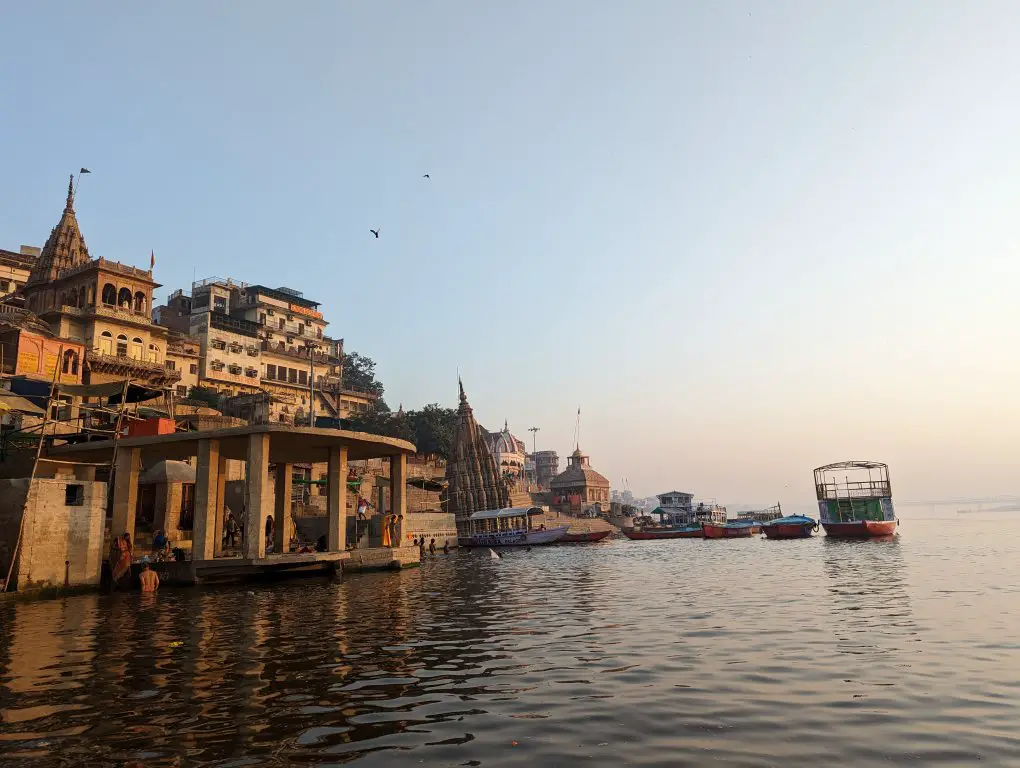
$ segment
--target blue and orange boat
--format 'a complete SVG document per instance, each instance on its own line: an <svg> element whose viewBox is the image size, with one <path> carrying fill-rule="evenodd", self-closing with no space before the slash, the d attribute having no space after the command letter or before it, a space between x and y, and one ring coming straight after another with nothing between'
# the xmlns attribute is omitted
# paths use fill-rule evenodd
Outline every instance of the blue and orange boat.
<svg viewBox="0 0 1020 768"><path fill-rule="evenodd" d="M808 538L818 530L819 526L817 521L809 517L801 515L790 515L767 522L761 527L767 539L791 539Z"/></svg>
<svg viewBox="0 0 1020 768"><path fill-rule="evenodd" d="M742 538L751 537L757 535L761 532L761 524L758 520L744 519L739 519L723 523L715 522L708 522L702 523L703 536L707 539Z"/></svg>

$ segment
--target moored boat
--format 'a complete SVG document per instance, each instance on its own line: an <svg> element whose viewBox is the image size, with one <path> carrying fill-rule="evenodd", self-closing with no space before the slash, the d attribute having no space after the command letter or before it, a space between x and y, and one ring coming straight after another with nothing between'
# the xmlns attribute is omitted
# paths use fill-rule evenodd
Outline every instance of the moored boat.
<svg viewBox="0 0 1020 768"><path fill-rule="evenodd" d="M626 528L621 531L629 540L645 540L691 538L703 538L700 523L672 526Z"/></svg>
<svg viewBox="0 0 1020 768"><path fill-rule="evenodd" d="M736 520L724 523L712 522L701 523L704 537L708 539L739 538L750 537L759 534L761 530L761 524L754 520Z"/></svg>
<svg viewBox="0 0 1020 768"><path fill-rule="evenodd" d="M567 533L560 539L558 543L591 543L600 541L607 537L612 531L606 530L581 532L577 533Z"/></svg>
<svg viewBox="0 0 1020 768"><path fill-rule="evenodd" d="M822 526L829 537L863 539L895 535L899 523L893 507L888 466L884 463L863 461L846 461L822 466L814 470L816 493Z"/></svg>
<svg viewBox="0 0 1020 768"><path fill-rule="evenodd" d="M537 528L533 527L531 517L537 515L541 515L544 511L536 506L494 510L485 510L472 513L469 518L458 521L458 545L464 547L496 547L529 546L555 543L565 536L569 527L565 525L551 528L547 528L543 525Z"/></svg>
<svg viewBox="0 0 1020 768"><path fill-rule="evenodd" d="M811 536L813 532L818 530L818 522L809 517L800 515L792 515L776 519L763 524L762 529L767 539L790 539L807 538Z"/></svg>

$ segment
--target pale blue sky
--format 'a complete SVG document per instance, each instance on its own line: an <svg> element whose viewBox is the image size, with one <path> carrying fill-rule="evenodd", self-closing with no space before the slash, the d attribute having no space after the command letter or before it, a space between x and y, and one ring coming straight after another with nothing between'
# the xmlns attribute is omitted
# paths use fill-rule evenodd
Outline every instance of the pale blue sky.
<svg viewBox="0 0 1020 768"><path fill-rule="evenodd" d="M1018 302L1020 3L1012 2L588 2L6 3L0 11L0 248L43 243L62 208L67 173L87 165L77 204L91 253L146 266L152 248L165 293L211 274L297 288L323 304L333 332L376 360L391 404L455 403L458 366L479 419L488 426L541 427L538 446L568 453L579 404L582 446L617 487L625 475L638 494L680 488L725 500L811 504L811 467L850 457L889 461L898 497L1016 492L1020 314Z"/></svg>

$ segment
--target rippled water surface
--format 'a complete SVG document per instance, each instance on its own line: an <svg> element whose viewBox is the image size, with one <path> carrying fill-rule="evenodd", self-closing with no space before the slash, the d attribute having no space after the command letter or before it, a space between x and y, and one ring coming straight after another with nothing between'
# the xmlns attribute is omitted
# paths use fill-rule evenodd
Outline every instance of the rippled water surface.
<svg viewBox="0 0 1020 768"><path fill-rule="evenodd" d="M470 766L667 766L716 762L752 765L1011 763L1020 761L1020 519L906 521L895 540L849 543L828 540L616 542L508 553L502 561L464 551L399 574L355 575L342 583L306 582L267 587L171 591L0 605L0 756L13 765L255 765L326 764Z"/></svg>

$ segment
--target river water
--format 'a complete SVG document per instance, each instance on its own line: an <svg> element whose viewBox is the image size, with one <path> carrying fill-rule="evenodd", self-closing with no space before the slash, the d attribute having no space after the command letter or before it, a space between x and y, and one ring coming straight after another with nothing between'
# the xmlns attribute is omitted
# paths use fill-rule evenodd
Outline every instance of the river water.
<svg viewBox="0 0 1020 768"><path fill-rule="evenodd" d="M478 552L458 552L402 573L352 576L343 583L307 582L254 588L196 589L0 605L0 762L12 765L322 765L531 766L670 766L716 762L738 765L1020 763L1020 518L1001 516L906 521L894 540L850 543L825 539L785 542L759 540L643 542L620 541L510 552L500 561Z"/></svg>

